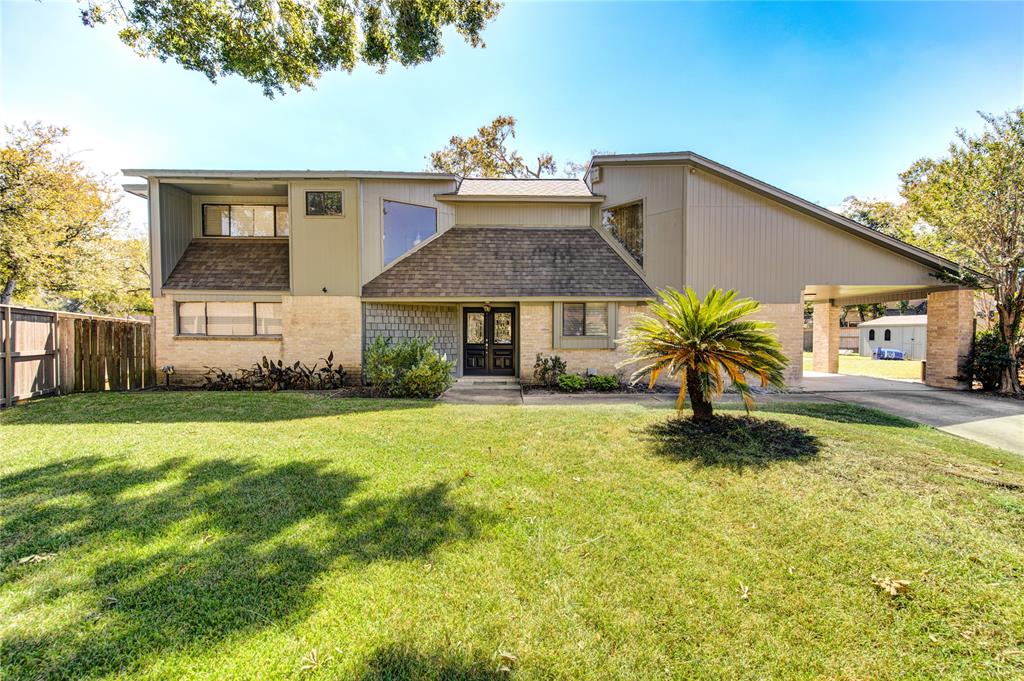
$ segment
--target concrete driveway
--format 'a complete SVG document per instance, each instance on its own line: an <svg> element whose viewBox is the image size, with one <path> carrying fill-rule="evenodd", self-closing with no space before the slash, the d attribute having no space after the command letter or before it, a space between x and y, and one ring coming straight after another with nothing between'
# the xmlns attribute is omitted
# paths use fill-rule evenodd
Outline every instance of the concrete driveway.
<svg viewBox="0 0 1024 681"><path fill-rule="evenodd" d="M946 432L1016 453L1024 456L1024 401L933 388L918 382L813 372L805 372L799 391L817 398L862 405L935 427Z"/></svg>

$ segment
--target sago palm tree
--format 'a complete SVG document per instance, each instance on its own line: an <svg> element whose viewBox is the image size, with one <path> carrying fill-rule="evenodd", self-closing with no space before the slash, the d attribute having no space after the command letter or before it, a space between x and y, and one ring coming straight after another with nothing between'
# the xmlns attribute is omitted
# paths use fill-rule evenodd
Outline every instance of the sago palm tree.
<svg viewBox="0 0 1024 681"><path fill-rule="evenodd" d="M646 377L651 388L663 372L679 378L681 383L676 408L682 411L688 393L692 406L694 420L708 419L713 416L712 400L724 391L726 378L730 380L742 397L748 411L754 406L747 375L756 376L762 386L784 387L783 372L788 362L777 339L770 332L774 323L740 319L760 309L758 301L747 298L737 299L735 291L712 288L702 302L690 287L683 292L670 288L658 291L660 300L649 305L648 314L638 315L620 341L633 356L619 365L643 363L633 374L634 382Z"/></svg>

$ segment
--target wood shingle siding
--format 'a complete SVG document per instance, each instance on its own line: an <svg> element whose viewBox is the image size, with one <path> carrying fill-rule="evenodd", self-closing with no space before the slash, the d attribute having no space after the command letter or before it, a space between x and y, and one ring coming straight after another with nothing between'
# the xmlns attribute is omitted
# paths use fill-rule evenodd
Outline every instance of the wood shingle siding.
<svg viewBox="0 0 1024 681"><path fill-rule="evenodd" d="M175 290L226 290L285 291L289 289L289 247L287 239L214 239L193 239L165 283L164 288Z"/></svg>
<svg viewBox="0 0 1024 681"><path fill-rule="evenodd" d="M635 298L640 299L653 297L653 293L643 280L608 244L597 232L589 228L568 228L564 229L456 227L442 234L409 255L363 286L363 297L426 298L553 297Z"/></svg>

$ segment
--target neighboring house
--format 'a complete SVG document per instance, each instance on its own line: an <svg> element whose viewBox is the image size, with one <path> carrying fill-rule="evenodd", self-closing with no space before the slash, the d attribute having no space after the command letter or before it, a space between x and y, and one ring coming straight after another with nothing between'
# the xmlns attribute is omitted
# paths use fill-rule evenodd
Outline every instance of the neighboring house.
<svg viewBox="0 0 1024 681"><path fill-rule="evenodd" d="M861 323L857 328L860 335L860 356L872 356L873 352L879 348L902 350L906 359L921 360L926 359L928 315L906 315L902 316L887 316Z"/></svg>
<svg viewBox="0 0 1024 681"><path fill-rule="evenodd" d="M124 170L125 175L147 178L128 190L149 200L157 365L173 364L177 380L195 380L209 365L231 370L267 358L311 363L331 351L357 379L365 347L377 337L431 337L438 350L455 359L457 375L496 374L531 380L535 355L561 355L572 372L625 373L616 366L626 355L616 339L658 288L692 286L702 294L713 285L733 289L762 301L761 318L775 322L783 349L792 360L786 377L792 382L801 376L803 302L816 302L815 361L830 362L838 352L838 306L844 304L943 295L950 362L959 363L966 352L959 330L963 294L932 276L952 264L696 154L601 155L592 159L584 180L477 180L427 172ZM957 371L938 361L934 383L950 382Z"/></svg>

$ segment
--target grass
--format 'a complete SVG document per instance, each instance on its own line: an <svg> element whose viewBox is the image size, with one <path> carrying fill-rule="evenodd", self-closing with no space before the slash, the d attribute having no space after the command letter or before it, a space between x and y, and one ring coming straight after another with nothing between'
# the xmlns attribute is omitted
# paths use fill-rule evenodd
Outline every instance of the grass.
<svg viewBox="0 0 1024 681"><path fill-rule="evenodd" d="M839 374L870 376L882 378L921 380L922 362L918 360L875 360L871 358L858 355L848 355L840 354L839 359ZM805 351L803 359L803 371L812 371L812 353Z"/></svg>
<svg viewBox="0 0 1024 681"><path fill-rule="evenodd" d="M35 401L2 414L0 636L3 679L56 678L578 679L739 678L1022 678L1024 666L1024 464L1002 453L876 412L847 405L780 405L754 422L735 419L707 429L667 423L672 412L631 407L492 407L324 398L300 394L147 393L74 396ZM891 598L872 583L872 577L910 580L908 594Z"/></svg>

